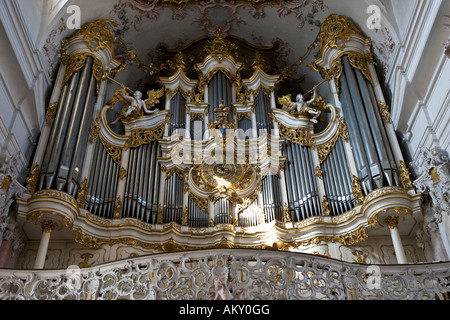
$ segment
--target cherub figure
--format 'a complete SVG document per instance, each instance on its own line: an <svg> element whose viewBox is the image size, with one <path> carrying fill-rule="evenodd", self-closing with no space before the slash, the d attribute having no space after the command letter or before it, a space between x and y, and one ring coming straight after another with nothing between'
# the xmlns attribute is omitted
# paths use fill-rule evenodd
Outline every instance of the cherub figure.
<svg viewBox="0 0 450 320"><path fill-rule="evenodd" d="M302 94L298 94L296 97L296 102L292 104L293 105L289 108L285 110L289 112L290 112L295 109L297 109L297 113L301 115L309 116L313 115L310 121L316 124L318 123L318 119L322 112L314 108L309 107L317 98L317 86L313 86L313 96L310 100L305 102Z"/></svg>
<svg viewBox="0 0 450 320"><path fill-rule="evenodd" d="M118 116L111 124L113 125L122 119L126 119L131 116L138 117L142 115L142 111L148 114L151 114L159 111L159 109L151 110L147 109L147 102L142 99L142 94L140 91L136 91L133 96L129 96L126 92L126 87L122 84L122 96L126 101L131 102L129 106L120 111ZM155 104L160 101L157 100Z"/></svg>

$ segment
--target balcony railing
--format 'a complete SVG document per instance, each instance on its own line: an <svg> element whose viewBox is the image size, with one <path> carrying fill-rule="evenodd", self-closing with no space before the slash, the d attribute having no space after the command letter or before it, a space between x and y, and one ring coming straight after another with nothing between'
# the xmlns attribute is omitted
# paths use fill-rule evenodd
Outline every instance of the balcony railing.
<svg viewBox="0 0 450 320"><path fill-rule="evenodd" d="M201 300L218 299L229 300L316 299L360 300L375 299L401 300L446 299L450 290L450 262L395 265L367 265L350 263L313 255L276 251L240 249L219 249L159 254L114 262L95 267L81 269L75 266L62 270L0 270L0 299L51 300L116 300L120 299L139 300L164 299L179 300Z"/></svg>

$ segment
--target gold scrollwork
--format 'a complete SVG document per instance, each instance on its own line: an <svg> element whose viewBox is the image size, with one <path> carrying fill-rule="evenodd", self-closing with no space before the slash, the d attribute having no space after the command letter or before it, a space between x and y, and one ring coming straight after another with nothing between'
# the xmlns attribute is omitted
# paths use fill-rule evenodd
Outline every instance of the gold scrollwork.
<svg viewBox="0 0 450 320"><path fill-rule="evenodd" d="M100 123L98 119L97 118L94 122L94 123L90 130L90 136L89 141L90 143L94 143L99 136L100 130Z"/></svg>
<svg viewBox="0 0 450 320"><path fill-rule="evenodd" d="M414 189L413 186L410 176L410 174L409 170L404 162L405 161L400 160L399 162L399 166L398 167L400 175L399 178L401 182L404 189L407 190L412 190Z"/></svg>
<svg viewBox="0 0 450 320"><path fill-rule="evenodd" d="M240 121L245 118L246 118L251 121L251 112L241 112L237 114L237 118L239 122Z"/></svg>
<svg viewBox="0 0 450 320"><path fill-rule="evenodd" d="M207 54L214 57L218 62L222 62L228 56L237 58L237 46L234 44L228 41L221 36L221 29L218 25L216 28L216 38L210 41L209 41L208 45L204 49Z"/></svg>
<svg viewBox="0 0 450 320"><path fill-rule="evenodd" d="M122 181L125 177L126 179L127 174L127 170L125 168L121 167L119 173L119 177Z"/></svg>
<svg viewBox="0 0 450 320"><path fill-rule="evenodd" d="M95 262L89 263L89 259L93 258L95 256L91 253L85 253L80 256L82 257L80 258L85 259L79 263L78 266L81 268L87 268L91 267L94 263Z"/></svg>
<svg viewBox="0 0 450 320"><path fill-rule="evenodd" d="M292 222L289 212L289 207L287 203L286 202L283 206L283 222L287 223Z"/></svg>
<svg viewBox="0 0 450 320"><path fill-rule="evenodd" d="M329 207L329 203L327 197L324 195L322 199L322 211L324 216L330 216L330 212L331 214Z"/></svg>
<svg viewBox="0 0 450 320"><path fill-rule="evenodd" d="M340 50L344 49L348 41L350 41L352 36L356 36L365 40L369 40L349 19L342 15L332 14L322 23L321 30L318 36L320 40L319 58L320 56L321 58L326 47L333 48Z"/></svg>
<svg viewBox="0 0 450 320"><path fill-rule="evenodd" d="M398 227L398 217L396 216L389 216L385 218L384 221L387 225L389 229L394 229Z"/></svg>
<svg viewBox="0 0 450 320"><path fill-rule="evenodd" d="M112 26L117 28L118 24L115 20L109 19L111 20L96 20L83 25L79 31L73 37L69 39L69 41L75 38L82 38L86 42L88 46L91 51L97 51L107 49L112 53L114 53L114 35L109 28Z"/></svg>
<svg viewBox="0 0 450 320"><path fill-rule="evenodd" d="M323 174L323 170L320 166L316 166L315 171L315 176L321 179L322 179Z"/></svg>
<svg viewBox="0 0 450 320"><path fill-rule="evenodd" d="M96 91L98 95L102 78L104 73L103 66L100 60L91 53L79 53L74 55L67 59L66 66L67 64L62 84L63 87L72 76L76 72L85 66L88 57L93 57L93 75L97 82L97 89Z"/></svg>
<svg viewBox="0 0 450 320"><path fill-rule="evenodd" d="M325 143L317 146L318 153L319 157L319 160L321 164L325 161L333 149L339 137L339 133L338 132L333 136L334 137Z"/></svg>
<svg viewBox="0 0 450 320"><path fill-rule="evenodd" d="M122 209L123 205L122 201L121 196L118 196L116 200L114 211L114 218L116 219L120 219L122 215Z"/></svg>
<svg viewBox="0 0 450 320"><path fill-rule="evenodd" d="M357 206L358 205L363 204L364 200L364 196L362 192L362 188L358 177L354 175L352 175L352 184L351 182L352 188L352 193L354 197Z"/></svg>
<svg viewBox="0 0 450 320"><path fill-rule="evenodd" d="M86 198L88 194L88 180L89 179L85 178L80 185L77 195L77 199L76 199L78 207L80 208L84 208L86 203Z"/></svg>
<svg viewBox="0 0 450 320"><path fill-rule="evenodd" d="M307 146L313 148L315 147L315 144L308 130L299 128L299 129L290 128L286 126L281 123L279 123L280 136L285 139L291 142L298 144L302 146Z"/></svg>
<svg viewBox="0 0 450 320"><path fill-rule="evenodd" d="M45 116L46 122L47 125L51 125L53 122L56 116L57 108L58 103L56 102L49 105Z"/></svg>
<svg viewBox="0 0 450 320"><path fill-rule="evenodd" d="M250 196L243 198L230 199L230 201L236 201L236 208L238 213L242 212L244 210L255 201L258 195L258 191L260 190L255 190Z"/></svg>
<svg viewBox="0 0 450 320"><path fill-rule="evenodd" d="M165 128L165 123L162 123L157 127L153 129L141 129L133 130L130 135L130 138L126 141L124 149L127 150L131 148L136 148L144 144L148 144L161 138L164 132Z"/></svg>
<svg viewBox="0 0 450 320"><path fill-rule="evenodd" d="M39 177L40 168L39 165L35 165L31 171L26 179L26 193L29 194L34 194L36 191L38 181Z"/></svg>
<svg viewBox="0 0 450 320"><path fill-rule="evenodd" d="M182 217L182 226L187 226L188 224L188 209L186 206L183 210Z"/></svg>
<svg viewBox="0 0 450 320"><path fill-rule="evenodd" d="M203 211L207 213L209 212L209 204L208 199L204 199L199 197L191 192L189 192L189 199L199 208Z"/></svg>
<svg viewBox="0 0 450 320"><path fill-rule="evenodd" d="M175 172L176 174L180 180L184 181L185 179L185 174L184 170L180 169L176 167L169 169L165 171L165 180L169 179Z"/></svg>
<svg viewBox="0 0 450 320"><path fill-rule="evenodd" d="M204 113L190 113L190 121L192 121L199 120L204 121Z"/></svg>
<svg viewBox="0 0 450 320"><path fill-rule="evenodd" d="M357 258L352 260L355 262L361 264L367 264L366 258L368 257L367 254L363 253L363 251L359 250L355 250L351 253Z"/></svg>
<svg viewBox="0 0 450 320"><path fill-rule="evenodd" d="M105 139L103 138L101 134L99 134L99 137L100 141L105 149L105 150L111 157L116 164L120 166L122 161L122 156L123 152L122 148L115 146L111 144Z"/></svg>
<svg viewBox="0 0 450 320"><path fill-rule="evenodd" d="M381 116L386 123L390 123L391 121L391 117L389 109L389 106L385 103L381 101L379 101L379 108Z"/></svg>
<svg viewBox="0 0 450 320"><path fill-rule="evenodd" d="M162 204L159 204L158 206L157 223L158 224L163 224L163 217L164 217L163 215L164 209Z"/></svg>
<svg viewBox="0 0 450 320"><path fill-rule="evenodd" d="M348 139L348 129L346 124L344 118L340 118L338 130L337 130L335 135L330 140L323 144L317 146L319 157L320 164L321 163L323 163L327 158L330 153L334 148L340 136L341 137L347 141Z"/></svg>
<svg viewBox="0 0 450 320"><path fill-rule="evenodd" d="M341 59L342 59L342 56L347 55L350 65L355 68L361 71L365 77L369 80L369 81L374 87L374 82L370 71L368 61L365 56L357 52L350 51L352 52L345 52L339 55L332 63L332 72L336 87L337 92L339 95L340 91L339 80L342 75L343 67Z"/></svg>

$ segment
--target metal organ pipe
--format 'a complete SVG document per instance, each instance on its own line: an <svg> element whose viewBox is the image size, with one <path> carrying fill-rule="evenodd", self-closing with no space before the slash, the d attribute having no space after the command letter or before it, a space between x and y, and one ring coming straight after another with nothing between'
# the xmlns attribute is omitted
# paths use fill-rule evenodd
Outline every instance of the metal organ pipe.
<svg viewBox="0 0 450 320"><path fill-rule="evenodd" d="M343 149L342 140L338 139L336 146L336 157L340 171L341 172L342 182L344 186L345 197L346 211L350 210L354 207L353 198L350 175L347 162L347 158Z"/></svg>
<svg viewBox="0 0 450 320"><path fill-rule="evenodd" d="M67 190L71 195L76 196L80 182L81 176L80 176L86 154L86 148L84 147L88 141L90 125L92 121L93 114L95 106L97 82L94 76L91 75L86 99L84 105L80 123L78 127L79 127L70 167L68 179L68 186Z"/></svg>
<svg viewBox="0 0 450 320"><path fill-rule="evenodd" d="M105 218L107 218L106 217L108 213L109 195L110 187L112 183L111 179L112 169L113 171L112 164L112 159L108 156L106 156L106 168L104 176L104 181L102 191L102 199L101 216Z"/></svg>
<svg viewBox="0 0 450 320"><path fill-rule="evenodd" d="M90 173L91 171L88 187L88 195L87 199L86 207L88 211L93 212L93 207L95 203L96 200L95 195L95 190L98 185L98 174L96 174L99 170L99 156L100 143L98 139L97 139L95 143L93 155L92 160L92 165L90 169Z"/></svg>
<svg viewBox="0 0 450 320"><path fill-rule="evenodd" d="M69 81L68 88L68 92L66 96L64 96L65 100L64 103L60 108L62 112L61 116L53 126L51 136L50 143L47 147L46 153L44 158L43 167L46 167L45 174L45 188L50 189L54 188L55 176L57 174L56 170L60 160L62 148L64 145L68 124L73 106L73 101L76 91L80 74L80 70L77 70Z"/></svg>
<svg viewBox="0 0 450 320"><path fill-rule="evenodd" d="M397 172L397 167L394 156L392 148L382 119L380 113L375 111L373 116L378 125L379 130L378 134L381 134L382 146L384 147L383 150L386 154L387 158L387 162L382 163L383 168L387 181L388 186L400 185ZM378 110L378 102L376 98L374 90L369 81L365 79L371 101L372 101L372 110Z"/></svg>
<svg viewBox="0 0 450 320"><path fill-rule="evenodd" d="M79 132L79 125L81 121L82 113L88 90L89 82L91 75L92 64L93 62L91 56L87 60L85 67L82 68L75 96L72 107L72 111L68 120L68 125L65 136L62 140L65 141L62 148L61 155L56 176L57 182L55 187L59 190L65 190L70 168L70 163L73 158L73 154L77 143L76 138Z"/></svg>
<svg viewBox="0 0 450 320"><path fill-rule="evenodd" d="M340 82L342 91L341 96L343 108L342 108L347 125L349 129L348 131L350 140L352 143L352 148L356 166L357 166L358 174L361 181L366 194L372 190L373 186L372 178L369 172L369 168L368 161L365 154L363 147L363 143L357 124L356 116L354 111L354 107L350 95L350 90L345 79L345 74L343 74Z"/></svg>

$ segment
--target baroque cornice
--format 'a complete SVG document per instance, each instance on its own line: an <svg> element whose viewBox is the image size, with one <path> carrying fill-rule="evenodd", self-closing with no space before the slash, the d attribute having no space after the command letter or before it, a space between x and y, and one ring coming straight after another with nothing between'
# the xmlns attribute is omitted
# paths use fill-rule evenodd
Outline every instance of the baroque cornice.
<svg viewBox="0 0 450 320"><path fill-rule="evenodd" d="M167 251L221 247L271 248L276 242L281 242L284 249L292 248L325 242L337 242L347 245L358 243L367 239L367 231L376 226L381 214L404 216L409 215L419 220L421 198L420 194L410 195L401 187L386 187L375 190L364 198L363 204L342 215L334 217L324 216L313 217L297 222L288 222L274 221L251 228L238 226L230 224L223 224L202 228L197 228L179 225L173 222L162 224L150 224L132 218L114 219L107 219L96 216L84 209L78 208L76 199L64 192L53 190L43 190L36 193L27 199L19 198L19 217L24 221L39 221L50 216L62 219L62 224L73 233L76 241L89 247L95 248L103 245L124 244Z"/></svg>

